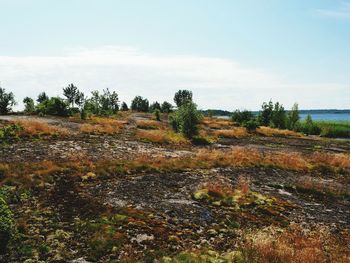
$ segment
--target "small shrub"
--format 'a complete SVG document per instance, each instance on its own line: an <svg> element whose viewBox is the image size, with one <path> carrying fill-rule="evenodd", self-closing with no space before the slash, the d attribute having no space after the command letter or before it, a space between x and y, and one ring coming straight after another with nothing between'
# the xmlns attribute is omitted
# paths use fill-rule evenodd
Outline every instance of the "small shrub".
<svg viewBox="0 0 350 263"><path fill-rule="evenodd" d="M14 234L15 229L14 224L14 217L8 205L3 196L0 195L0 254L1 254L5 253L7 246Z"/></svg>
<svg viewBox="0 0 350 263"><path fill-rule="evenodd" d="M155 119L158 121L162 120L160 118L160 111L161 110L157 109L154 111Z"/></svg>

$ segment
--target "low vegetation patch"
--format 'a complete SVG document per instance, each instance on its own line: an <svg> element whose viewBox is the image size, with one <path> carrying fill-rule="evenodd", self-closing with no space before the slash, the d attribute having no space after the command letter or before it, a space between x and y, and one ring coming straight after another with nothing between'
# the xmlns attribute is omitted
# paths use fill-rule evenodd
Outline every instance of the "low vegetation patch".
<svg viewBox="0 0 350 263"><path fill-rule="evenodd" d="M229 129L222 129L216 130L212 133L216 136L226 138L242 138L248 136L248 133L246 128L242 127L233 127Z"/></svg>
<svg viewBox="0 0 350 263"><path fill-rule="evenodd" d="M170 130L137 130L136 134L136 138L137 138L144 141L157 143L166 144L189 144L190 142L189 140L185 138L182 134L176 133Z"/></svg>
<svg viewBox="0 0 350 263"><path fill-rule="evenodd" d="M125 121L121 121L111 118L96 117L92 117L92 118L88 120L88 123L84 124L80 127L80 132L87 134L91 134L102 135L104 134L111 135L119 133L120 131L126 123Z"/></svg>
<svg viewBox="0 0 350 263"><path fill-rule="evenodd" d="M293 131L284 129L279 129L268 127L262 126L258 128L257 127L256 132L259 134L264 136L273 137L273 136L280 137L303 137L303 134L298 132Z"/></svg>
<svg viewBox="0 0 350 263"><path fill-rule="evenodd" d="M167 127L163 124L163 123L159 121L149 120L141 120L136 122L137 128L142 129L150 130L163 129Z"/></svg>
<svg viewBox="0 0 350 263"><path fill-rule="evenodd" d="M235 125L234 123L229 120L222 119L218 118L212 118L204 117L201 123L205 126L206 126L212 129L229 129Z"/></svg>

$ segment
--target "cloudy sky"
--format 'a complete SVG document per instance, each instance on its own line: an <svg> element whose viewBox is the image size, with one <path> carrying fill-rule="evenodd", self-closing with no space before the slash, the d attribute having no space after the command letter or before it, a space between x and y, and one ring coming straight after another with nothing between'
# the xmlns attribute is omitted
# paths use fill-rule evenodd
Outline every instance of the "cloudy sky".
<svg viewBox="0 0 350 263"><path fill-rule="evenodd" d="M61 95L63 87L72 82L87 94L92 90L108 88L117 91L122 101L129 102L136 95L142 95L152 101L172 100L174 92L181 88L193 90L195 100L201 109L216 108L231 110L238 108L256 110L262 102L271 99L280 101L288 108L297 101L302 109L334 108L343 109L350 107L350 1L324 0L216 0L4 0L0 0L0 83L3 88L14 92L19 102L26 96L36 97L39 92L46 91L50 96Z"/></svg>

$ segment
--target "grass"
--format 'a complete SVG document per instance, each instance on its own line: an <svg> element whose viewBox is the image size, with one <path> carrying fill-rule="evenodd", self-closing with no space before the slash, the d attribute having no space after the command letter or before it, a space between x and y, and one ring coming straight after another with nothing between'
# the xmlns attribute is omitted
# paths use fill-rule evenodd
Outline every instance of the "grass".
<svg viewBox="0 0 350 263"><path fill-rule="evenodd" d="M106 135L111 135L119 133L120 131L126 123L125 121L121 121L111 118L95 117L93 117L87 121L89 122L82 125L81 124L80 131L81 133L90 134L101 135L108 134Z"/></svg>
<svg viewBox="0 0 350 263"><path fill-rule="evenodd" d="M229 129L222 129L216 130L212 133L216 136L226 138L241 138L246 137L249 135L246 128L242 127L233 127Z"/></svg>
<svg viewBox="0 0 350 263"><path fill-rule="evenodd" d="M190 141L186 139L183 135L170 130L142 130L138 129L136 133L136 138L143 141L156 143L167 144L173 144L177 145L182 144L188 144L191 142Z"/></svg>
<svg viewBox="0 0 350 263"><path fill-rule="evenodd" d="M206 117L201 121L202 125L206 126L212 129L230 129L231 127L235 126L233 122L232 121L218 118L210 118Z"/></svg>
<svg viewBox="0 0 350 263"><path fill-rule="evenodd" d="M166 127L162 122L151 120L141 120L136 122L137 128L142 129L150 130L165 129Z"/></svg>
<svg viewBox="0 0 350 263"><path fill-rule="evenodd" d="M66 129L59 127L54 126L43 122L33 121L22 120L17 122L15 122L23 128L19 133L20 137L29 136L37 137L46 136L68 135L68 131Z"/></svg>
<svg viewBox="0 0 350 263"><path fill-rule="evenodd" d="M314 121L314 125L318 126L321 130L320 135L324 137L339 138L350 138L350 122L348 121Z"/></svg>
<svg viewBox="0 0 350 263"><path fill-rule="evenodd" d="M258 128L257 127L256 132L259 134L264 136L273 137L303 137L303 134L301 133L288 130L285 130L277 129L269 127L262 126Z"/></svg>

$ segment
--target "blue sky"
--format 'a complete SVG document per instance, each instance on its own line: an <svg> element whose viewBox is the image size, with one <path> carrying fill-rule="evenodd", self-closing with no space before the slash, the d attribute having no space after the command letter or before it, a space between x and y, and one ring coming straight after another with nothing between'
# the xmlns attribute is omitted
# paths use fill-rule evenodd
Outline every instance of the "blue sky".
<svg viewBox="0 0 350 263"><path fill-rule="evenodd" d="M88 94L91 90L109 88L118 92L121 100L130 101L134 95L143 95L153 100L172 100L173 93L180 88L191 89L200 108L220 108L231 110L237 108L258 109L262 101L272 99L281 101L288 109L295 101L299 103L301 108L350 108L350 1L324 0L264 0L123 0L0 0L0 80L3 87L14 92L20 101L25 95L34 97L44 89L51 95L60 95L62 87L72 82Z"/></svg>

